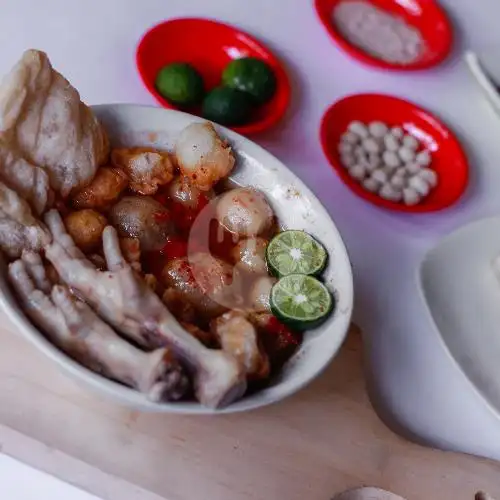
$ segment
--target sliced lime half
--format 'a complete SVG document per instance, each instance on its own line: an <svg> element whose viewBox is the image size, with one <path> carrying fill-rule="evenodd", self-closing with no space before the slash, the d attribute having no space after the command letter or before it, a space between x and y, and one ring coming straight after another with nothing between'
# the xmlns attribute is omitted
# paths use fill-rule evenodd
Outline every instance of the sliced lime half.
<svg viewBox="0 0 500 500"><path fill-rule="evenodd" d="M316 275L322 272L326 265L328 255L326 250L323 245L306 232L297 230L287 230L276 235L269 244L266 251L266 258L269 268L274 275L281 276L285 276L291 274L299 274Z"/></svg>
<svg viewBox="0 0 500 500"><path fill-rule="evenodd" d="M270 297L271 309L274 315L279 319L298 329L302 330L318 326L331 314L334 304L333 298L326 286L313 276L298 274L291 274L280 279L272 288Z"/></svg>

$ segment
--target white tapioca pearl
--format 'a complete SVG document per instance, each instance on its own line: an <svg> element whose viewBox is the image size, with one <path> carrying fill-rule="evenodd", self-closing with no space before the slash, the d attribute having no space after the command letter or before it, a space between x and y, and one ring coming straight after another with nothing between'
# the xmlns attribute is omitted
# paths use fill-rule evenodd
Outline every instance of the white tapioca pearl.
<svg viewBox="0 0 500 500"><path fill-rule="evenodd" d="M387 182L388 178L387 174L384 170L380 169L376 169L378 170L373 171L371 175L371 178L382 184L383 183Z"/></svg>
<svg viewBox="0 0 500 500"><path fill-rule="evenodd" d="M414 162L411 162L407 164L405 168L407 173L411 175L415 175L416 174L420 171L421 167L418 163Z"/></svg>
<svg viewBox="0 0 500 500"><path fill-rule="evenodd" d="M379 195L384 199L397 202L401 200L402 196L401 190L395 188L389 184L384 184L379 191Z"/></svg>
<svg viewBox="0 0 500 500"><path fill-rule="evenodd" d="M430 190L430 187L428 183L417 174L409 179L408 186L414 189L423 197L427 196Z"/></svg>
<svg viewBox="0 0 500 500"><path fill-rule="evenodd" d="M363 139L367 138L369 135L368 129L365 124L359 121L352 121L348 126L348 131L354 134Z"/></svg>
<svg viewBox="0 0 500 500"><path fill-rule="evenodd" d="M353 145L347 142L340 142L338 146L338 152L341 154L345 154L352 153L353 151Z"/></svg>
<svg viewBox="0 0 500 500"><path fill-rule="evenodd" d="M405 163L412 162L415 158L415 151L407 147L403 146L398 151L398 155L403 162Z"/></svg>
<svg viewBox="0 0 500 500"><path fill-rule="evenodd" d="M427 168L422 168L418 174L418 176L427 182L430 186L431 187L436 187L436 186L438 182L438 178L437 174L434 170Z"/></svg>
<svg viewBox="0 0 500 500"><path fill-rule="evenodd" d="M378 142L373 138L371 137L367 137L369 138L364 139L362 143L362 145L364 149L367 153L378 153L380 150L380 146Z"/></svg>
<svg viewBox="0 0 500 500"><path fill-rule="evenodd" d="M380 183L376 181L376 180L370 177L365 179L362 184L365 189L370 192L375 192L379 189Z"/></svg>
<svg viewBox="0 0 500 500"><path fill-rule="evenodd" d="M419 148L419 143L417 139L411 135L408 134L404 136L402 141L403 145L404 146L415 151Z"/></svg>
<svg viewBox="0 0 500 500"><path fill-rule="evenodd" d="M391 135L398 139L402 139L404 136L404 130L400 127L392 127L390 131Z"/></svg>
<svg viewBox="0 0 500 500"><path fill-rule="evenodd" d="M368 128L369 132L374 138L381 139L388 133L388 126L384 123L380 121L374 121L369 124Z"/></svg>
<svg viewBox="0 0 500 500"><path fill-rule="evenodd" d="M355 165L349 169L349 173L354 179L361 180L365 178L366 174L366 170L364 166L357 164Z"/></svg>
<svg viewBox="0 0 500 500"><path fill-rule="evenodd" d="M424 167L426 167L430 165L432 159L431 156L430 152L427 150L426 150L419 152L416 156L415 161L420 165Z"/></svg>
<svg viewBox="0 0 500 500"><path fill-rule="evenodd" d="M391 133L385 135L384 139L384 143L386 150L392 152L390 151L395 152L399 149L400 145L400 141Z"/></svg>
<svg viewBox="0 0 500 500"><path fill-rule="evenodd" d="M412 206L417 204L420 202L421 198L420 194L414 189L410 187L403 189L403 199L404 203L408 206Z"/></svg>
<svg viewBox="0 0 500 500"><path fill-rule="evenodd" d="M387 166L395 168L399 166L400 166L401 162L398 155L393 151L385 151L382 156L383 161Z"/></svg>

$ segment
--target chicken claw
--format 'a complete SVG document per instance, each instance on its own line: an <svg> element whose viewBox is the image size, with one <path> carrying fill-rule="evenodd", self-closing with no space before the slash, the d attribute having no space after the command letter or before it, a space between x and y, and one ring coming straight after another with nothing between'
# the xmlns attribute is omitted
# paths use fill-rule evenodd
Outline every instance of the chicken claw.
<svg viewBox="0 0 500 500"><path fill-rule="evenodd" d="M118 330L139 344L149 349L161 346L169 346L192 372L197 399L203 404L210 407L219 407L228 404L243 395L246 389L246 380L243 368L234 357L219 350L208 349L182 328L158 297L132 269L123 257L115 228L107 226L103 234L103 247L108 269L106 273L96 270L75 245L66 231L60 216L56 210L48 212L45 219L53 237L52 243L46 247L46 257L55 267L63 281L77 292L105 319Z"/></svg>
<svg viewBox="0 0 500 500"><path fill-rule="evenodd" d="M43 262L38 254L31 252L24 252L22 258L9 265L9 279L19 297L26 312L35 324L44 331L51 341L72 357L94 371L132 387L148 395L151 400L158 401L179 400L188 391L189 383L186 375L172 357L168 349L158 349L150 353L145 353L123 340L84 303L73 296L66 286L52 286L46 276Z"/></svg>

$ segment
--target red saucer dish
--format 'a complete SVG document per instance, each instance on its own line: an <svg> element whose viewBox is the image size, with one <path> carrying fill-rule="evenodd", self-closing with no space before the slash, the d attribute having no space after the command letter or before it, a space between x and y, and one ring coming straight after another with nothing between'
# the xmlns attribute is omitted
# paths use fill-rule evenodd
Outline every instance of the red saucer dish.
<svg viewBox="0 0 500 500"><path fill-rule="evenodd" d="M449 54L453 45L453 29L450 21L443 9L439 6L437 1L431 0L413 0L406 2L395 0L370 0L369 3L391 14L402 18L408 24L419 30L426 45L426 49L421 58L412 63L402 64L388 62L371 55L344 38L335 25L332 18L333 11L339 4L351 0L315 0L315 8L322 23L336 44L352 57L363 63L383 69L409 71L427 69L441 63Z"/></svg>
<svg viewBox="0 0 500 500"><path fill-rule="evenodd" d="M376 94L358 94L346 97L336 102L327 110L322 119L320 134L323 150L328 160L344 183L356 194L365 200L380 207L397 211L420 213L437 211L449 207L459 199L467 187L469 175L467 158L458 140L448 128L429 112L408 101L386 95ZM338 149L339 140L353 119L363 122L382 121L391 126L400 126L408 133L414 136L431 152L432 162L430 166L438 175L438 185L418 205L408 206L402 203L385 200L375 193L368 192L354 179L349 174L346 168L341 164Z"/></svg>
<svg viewBox="0 0 500 500"><path fill-rule="evenodd" d="M153 27L143 36L138 45L136 55L137 68L144 84L149 91L161 105L167 108L178 109L159 94L154 85L158 71L165 65L176 62L190 63L201 73L207 91L220 84L223 69L231 60L249 56L261 59L267 63L274 72L277 82L276 92L272 99L255 111L250 122L244 125L232 127L233 130L244 135L261 132L275 125L283 116L289 104L291 91L288 77L283 66L270 50L249 35L229 25L208 19L188 18L180 18L165 21ZM198 115L199 109L180 109Z"/></svg>

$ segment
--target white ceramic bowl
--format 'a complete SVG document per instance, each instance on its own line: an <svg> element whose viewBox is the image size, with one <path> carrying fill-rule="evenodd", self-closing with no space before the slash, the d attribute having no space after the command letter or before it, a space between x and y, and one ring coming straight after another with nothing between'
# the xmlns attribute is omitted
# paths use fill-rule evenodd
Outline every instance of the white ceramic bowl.
<svg viewBox="0 0 500 500"><path fill-rule="evenodd" d="M330 256L329 265L324 275L326 283L333 292L337 302L334 314L319 328L305 334L303 345L268 388L244 398L217 412L239 412L261 407L281 400L303 388L324 370L340 348L349 326L353 304L353 286L351 268L346 250L338 230L323 207L310 190L276 158L252 142L225 128L218 128L219 133L230 141L237 155L237 165L231 178L238 184L254 186L266 194L280 221L285 227L306 230L318 238L327 248ZM27 319L11 295L4 274L0 282L0 302L3 308L22 334L45 354L78 380L123 404L136 410L191 414L207 414L215 412L195 402L153 403L140 393L93 373L72 360L49 342ZM175 138L182 129L199 118L176 111L151 107L118 104L94 106L93 110L106 127L113 145L149 146L172 149Z"/></svg>

